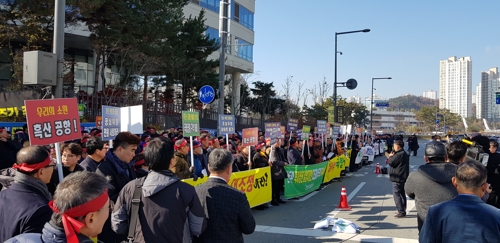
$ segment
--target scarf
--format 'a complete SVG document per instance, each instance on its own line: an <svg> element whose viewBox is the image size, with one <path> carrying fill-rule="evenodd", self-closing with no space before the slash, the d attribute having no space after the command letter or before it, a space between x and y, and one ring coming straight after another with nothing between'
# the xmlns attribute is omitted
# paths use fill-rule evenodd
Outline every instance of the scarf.
<svg viewBox="0 0 500 243"><path fill-rule="evenodd" d="M16 172L14 178L14 183L17 183L31 187L35 189L39 192L49 201L52 199L52 196L48 190L47 186L40 180L34 177L26 175L26 174L20 172Z"/></svg>
<svg viewBox="0 0 500 243"><path fill-rule="evenodd" d="M123 174L128 175L127 172L128 170L134 166L135 162L134 160L129 163L126 163L122 161L114 154L112 150L108 150L105 156L105 160L111 162L109 163L113 164L119 174Z"/></svg>

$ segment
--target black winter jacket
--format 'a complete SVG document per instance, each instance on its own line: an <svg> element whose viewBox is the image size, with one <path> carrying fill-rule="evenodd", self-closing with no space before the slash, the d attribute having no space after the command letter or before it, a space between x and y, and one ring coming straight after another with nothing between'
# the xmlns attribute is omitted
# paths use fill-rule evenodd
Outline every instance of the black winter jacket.
<svg viewBox="0 0 500 243"><path fill-rule="evenodd" d="M389 173L390 177L390 181L394 182L403 183L405 182L409 175L409 155L402 149L398 150L400 151L395 152L393 156L388 159L389 167L390 165L391 169Z"/></svg>

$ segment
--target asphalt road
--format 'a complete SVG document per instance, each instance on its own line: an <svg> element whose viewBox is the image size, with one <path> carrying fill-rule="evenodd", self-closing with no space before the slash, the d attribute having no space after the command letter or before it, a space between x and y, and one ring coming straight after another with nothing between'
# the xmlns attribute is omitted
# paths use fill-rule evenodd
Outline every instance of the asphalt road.
<svg viewBox="0 0 500 243"><path fill-rule="evenodd" d="M295 243L318 242L418 242L418 235L416 213L413 200L408 200L407 216L403 218L394 218L396 210L392 194L392 185L387 175L375 175L376 162L385 167L385 156L378 156L372 164L364 167L353 173L349 173L338 182L334 182L326 186L320 191L311 193L298 200L288 200L287 203L261 210L252 209L257 225L256 231L252 234L244 237L246 243L270 243L291 242ZM360 228L361 234L331 233L331 227L327 230L313 229L314 224L327 216L347 219L355 223ZM416 157L410 157L410 172L416 170L420 165L424 164L423 153L426 141L420 140L420 148ZM351 211L336 210L339 200L342 186L346 187L350 207L352 207Z"/></svg>

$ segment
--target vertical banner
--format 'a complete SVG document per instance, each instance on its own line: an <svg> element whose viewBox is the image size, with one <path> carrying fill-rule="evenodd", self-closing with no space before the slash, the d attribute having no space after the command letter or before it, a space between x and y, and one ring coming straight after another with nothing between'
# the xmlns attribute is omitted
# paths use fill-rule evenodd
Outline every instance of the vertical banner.
<svg viewBox="0 0 500 243"><path fill-rule="evenodd" d="M288 131L292 132L296 132L298 129L298 119L292 118L290 118L288 122Z"/></svg>
<svg viewBox="0 0 500 243"><path fill-rule="evenodd" d="M122 110L118 107L106 106L102 106L102 139L105 140L114 140L117 135L121 132L121 116L120 111Z"/></svg>
<svg viewBox="0 0 500 243"><path fill-rule="evenodd" d="M242 145L243 147L254 146L258 144L258 128L248 128L242 130Z"/></svg>
<svg viewBox="0 0 500 243"><path fill-rule="evenodd" d="M96 116L95 120L95 124L96 128L100 129L101 131L102 129L102 116Z"/></svg>
<svg viewBox="0 0 500 243"><path fill-rule="evenodd" d="M219 114L219 131L220 131L219 135L234 134L235 132L235 119L234 115L225 115Z"/></svg>
<svg viewBox="0 0 500 243"><path fill-rule="evenodd" d="M200 135L199 122L199 113L197 112L182 111L182 120L183 136L186 137L194 136L198 136Z"/></svg>
<svg viewBox="0 0 500 243"><path fill-rule="evenodd" d="M267 139L271 137L271 133L276 130L278 130L282 127L281 126L280 122L266 122L265 124L264 122L265 130L265 138Z"/></svg>
<svg viewBox="0 0 500 243"><path fill-rule="evenodd" d="M323 178L328 162L323 162L318 164L302 166L303 165L290 165L284 167L289 178L285 178L285 198L293 198L301 196L313 191L319 188L323 181Z"/></svg>
<svg viewBox="0 0 500 243"><path fill-rule="evenodd" d="M239 172L232 173L231 177L228 184L233 187L244 193L249 201L250 207L254 207L272 201L271 176L270 166L262 168ZM208 177L200 178L196 181L193 181L193 179L187 179L182 181L191 185L196 186L201 184L207 181Z"/></svg>
<svg viewBox="0 0 500 243"><path fill-rule="evenodd" d="M335 122L334 107L335 106L329 106L327 111L328 113L328 121L330 124L334 124Z"/></svg>
<svg viewBox="0 0 500 243"><path fill-rule="evenodd" d="M78 111L78 107L76 98L62 98L60 99L34 100L25 100L27 123L31 145L44 145L72 140L81 138L80 127L80 121Z"/></svg>
<svg viewBox="0 0 500 243"><path fill-rule="evenodd" d="M336 178L336 170L338 170L338 174L340 178L340 170L337 169L336 166L337 157L334 157L327 162L328 164L326 168L325 174L323 179L323 183L326 183Z"/></svg>
<svg viewBox="0 0 500 243"><path fill-rule="evenodd" d="M304 125L302 130L302 134L301 139L304 140L308 140L308 139L310 132L310 126L308 126Z"/></svg>
<svg viewBox="0 0 500 243"><path fill-rule="evenodd" d="M327 131L327 121L323 120L317 120L317 133L320 134L325 134L329 133Z"/></svg>

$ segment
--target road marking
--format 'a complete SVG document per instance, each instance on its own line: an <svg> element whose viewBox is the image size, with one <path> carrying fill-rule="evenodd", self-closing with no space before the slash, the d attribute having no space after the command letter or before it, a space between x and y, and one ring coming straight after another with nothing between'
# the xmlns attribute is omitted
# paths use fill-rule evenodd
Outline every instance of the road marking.
<svg viewBox="0 0 500 243"><path fill-rule="evenodd" d="M364 172L365 175L369 173L370 172Z"/></svg>
<svg viewBox="0 0 500 243"><path fill-rule="evenodd" d="M362 182L348 195L347 200L348 202L353 198L366 183L367 182ZM332 217L333 218L342 210L337 208L336 209L327 214L327 215Z"/></svg>
<svg viewBox="0 0 500 243"><path fill-rule="evenodd" d="M300 201L301 202L305 201L318 193L320 191L314 191L312 192L296 201ZM322 190L329 186L330 184L326 185L320 190Z"/></svg>
<svg viewBox="0 0 500 243"><path fill-rule="evenodd" d="M407 200L407 208L406 212L408 215L415 206L415 200L411 199L412 200Z"/></svg>
<svg viewBox="0 0 500 243"><path fill-rule="evenodd" d="M333 233L329 230L299 229L295 228L275 227L271 226L257 225L255 229L256 232L270 233L312 237L323 240L326 239L334 239L355 241L362 242L387 243L418 243L418 240L414 239L396 238L382 236L364 235L359 234Z"/></svg>
<svg viewBox="0 0 500 243"><path fill-rule="evenodd" d="M383 175L381 174L380 173L377 177L381 178Z"/></svg>

